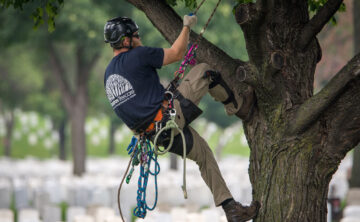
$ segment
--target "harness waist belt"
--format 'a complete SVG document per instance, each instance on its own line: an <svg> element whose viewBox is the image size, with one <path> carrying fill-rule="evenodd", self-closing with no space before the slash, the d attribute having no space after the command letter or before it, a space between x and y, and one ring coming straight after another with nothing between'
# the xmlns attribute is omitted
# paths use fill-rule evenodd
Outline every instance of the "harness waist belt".
<svg viewBox="0 0 360 222"><path fill-rule="evenodd" d="M142 133L146 132L147 133L151 132L155 127L155 122L158 122L162 120L164 111L167 109L168 105L169 102L166 100L164 100L161 107L158 110L155 114L155 115L150 116L149 120L145 120L143 124L138 127L137 126L134 130L133 128L132 131L139 134Z"/></svg>

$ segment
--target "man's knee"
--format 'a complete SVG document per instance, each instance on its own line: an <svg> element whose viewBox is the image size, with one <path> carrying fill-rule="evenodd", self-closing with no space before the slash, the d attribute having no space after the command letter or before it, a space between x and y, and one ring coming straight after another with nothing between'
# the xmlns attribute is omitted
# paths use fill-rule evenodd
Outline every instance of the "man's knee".
<svg viewBox="0 0 360 222"><path fill-rule="evenodd" d="M207 63L200 63L193 67L190 72L187 76L191 82L191 79L200 79L205 77L204 73L209 70L213 70L212 69Z"/></svg>

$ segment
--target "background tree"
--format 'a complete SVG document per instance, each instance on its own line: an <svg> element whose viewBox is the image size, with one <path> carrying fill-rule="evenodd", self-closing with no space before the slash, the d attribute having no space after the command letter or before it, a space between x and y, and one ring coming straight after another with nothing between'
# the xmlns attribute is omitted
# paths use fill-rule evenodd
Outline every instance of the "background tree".
<svg viewBox="0 0 360 222"><path fill-rule="evenodd" d="M329 183L339 164L346 154L359 143L360 113L360 57L358 53L319 93L313 94L313 84L316 65L321 59L321 49L316 36L328 22L342 5L343 0L309 1L311 8L314 2L321 3L310 18L308 1L270 0L272 1L259 0L237 5L234 16L244 33L249 60L245 62L231 57L215 45L203 38L199 41L198 62L207 62L222 73L226 80L239 94L250 86L255 90L256 104L251 116L248 120L243 122L245 132L251 151L249 173L253 189L253 198L260 201L262 205L259 215L255 221L326 221L327 197ZM127 0L144 12L154 25L170 43L174 41L182 26L181 17L164 1L153 0L149 1ZM197 33L191 32L191 41L197 40ZM240 80L247 74L244 83Z"/></svg>
<svg viewBox="0 0 360 222"><path fill-rule="evenodd" d="M34 65L34 59L28 54L23 54L19 53L27 44L22 44L24 45L4 49L0 52L2 59L0 62L0 112L5 118L6 134L3 141L4 151L4 155L10 157L11 155L12 138L15 121L14 112L16 108L20 108L24 110L29 110L31 106L31 101L33 97L33 93L39 91L43 84L43 77L38 73L39 69ZM8 59L16 57L16 60ZM21 66L17 65L21 63Z"/></svg>

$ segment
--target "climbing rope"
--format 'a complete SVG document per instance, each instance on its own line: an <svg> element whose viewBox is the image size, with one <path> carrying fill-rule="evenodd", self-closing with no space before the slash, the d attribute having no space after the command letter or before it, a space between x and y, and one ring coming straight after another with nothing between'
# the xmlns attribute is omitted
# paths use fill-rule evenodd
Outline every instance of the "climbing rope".
<svg viewBox="0 0 360 222"><path fill-rule="evenodd" d="M175 83L175 85L176 85L178 81L184 77L184 73L188 65L195 65L196 63L195 56L196 58L196 51L198 48L198 44L214 15L216 11L220 4L221 0L219 0L216 5L206 23L200 32L198 37L194 44L190 43L188 47L188 51L185 56L183 61L177 71L175 71L174 76L175 76L173 84ZM190 15L193 14L197 15L196 14L205 1L206 0L202 0L202 1L193 13L190 13Z"/></svg>
<svg viewBox="0 0 360 222"><path fill-rule="evenodd" d="M133 214L138 217L141 218L145 218L147 209L151 211L154 210L157 204L158 192L157 180L157 176L160 172L160 166L157 160L157 155L154 155L154 153L148 140L147 139L145 143L146 148L147 146L146 155L142 155L142 159L143 158L145 157L144 161L140 168L140 175L138 180L137 203L137 207L133 210ZM155 199L154 203L152 207L149 207L146 201L146 192L149 175L149 174L153 176L154 176L155 184ZM154 162L154 170L152 173L150 169L152 160L153 160Z"/></svg>
<svg viewBox="0 0 360 222"><path fill-rule="evenodd" d="M170 112L170 120L168 120L165 126L158 132L157 133L154 140L154 151L156 155L161 155L165 154L169 151L172 146L174 138L174 130L176 129L181 134L183 146L183 183L182 188L185 200L186 198L187 200L186 180L186 142L184 134L181 128L177 125L175 121L176 112L175 110L172 112ZM158 139L162 132L163 132L170 129L171 131L170 141L168 145L165 149L161 151L157 145L157 143Z"/></svg>
<svg viewBox="0 0 360 222"><path fill-rule="evenodd" d="M157 156L154 152L154 150L151 146L150 142L145 136L141 136L138 140L134 135L127 149L131 157L125 173L118 189L118 206L121 218L125 221L122 214L120 199L120 193L123 183L126 177L126 183L128 184L131 178L134 171L134 167L140 164L140 173L138 181L137 200L137 205L133 212L134 216L141 218L145 218L147 210L154 210L157 204L158 192L157 180L157 176L160 172L160 166L157 160ZM149 207L146 201L146 193L149 175L154 176L155 184L155 201L152 207ZM151 162L154 162L154 171L151 171ZM132 167L129 173L129 171L131 164Z"/></svg>
<svg viewBox="0 0 360 222"><path fill-rule="evenodd" d="M130 159L126 170L119 186L118 191L117 199L118 203L118 207L120 215L123 221L125 222L125 220L124 220L121 208L120 199L120 193L122 192L120 192L124 181L128 172L134 156L134 153L132 154Z"/></svg>

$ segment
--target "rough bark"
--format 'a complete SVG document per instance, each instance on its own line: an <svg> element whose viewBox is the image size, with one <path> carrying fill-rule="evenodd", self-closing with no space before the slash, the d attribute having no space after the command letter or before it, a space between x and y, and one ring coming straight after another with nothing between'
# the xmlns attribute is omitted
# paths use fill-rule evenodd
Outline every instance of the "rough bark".
<svg viewBox="0 0 360 222"><path fill-rule="evenodd" d="M235 17L244 33L249 62L239 61L230 57L213 45L202 38L199 47L198 60L212 64L241 92L248 83L255 89L256 101L251 118L243 123L245 133L251 150L249 172L250 178L253 188L253 199L259 200L262 206L256 222L291 222L295 221L308 222L326 222L328 186L331 179L342 159L360 140L360 94L359 55L354 57L319 94L313 96L313 84L316 65L321 58L321 51L316 35L334 14L343 1L331 0L310 20L307 1L271 0L258 0L255 4L251 3L239 5L235 12ZM147 1L127 0L143 11L154 25L171 44L181 29L181 19L164 1L154 0ZM247 78L244 82L236 81L237 75L242 70L246 70ZM191 38L196 40L196 34L191 32Z"/></svg>

